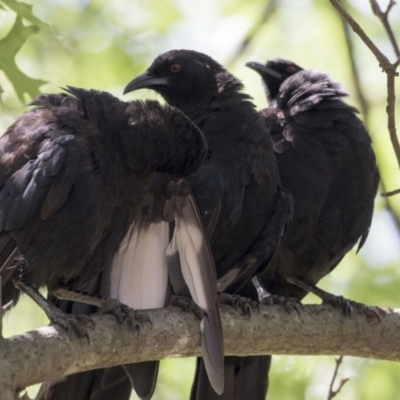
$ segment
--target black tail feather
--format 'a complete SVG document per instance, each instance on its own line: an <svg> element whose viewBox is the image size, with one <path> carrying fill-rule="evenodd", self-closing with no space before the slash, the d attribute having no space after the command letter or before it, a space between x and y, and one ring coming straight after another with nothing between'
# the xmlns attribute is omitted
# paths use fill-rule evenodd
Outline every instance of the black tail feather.
<svg viewBox="0 0 400 400"><path fill-rule="evenodd" d="M265 400L268 389L268 374L271 363L271 356L234 357L230 356L225 358L224 363L225 380L224 381L224 392L220 396L211 388L203 361L200 357L197 361L195 380L193 384L190 400Z"/></svg>

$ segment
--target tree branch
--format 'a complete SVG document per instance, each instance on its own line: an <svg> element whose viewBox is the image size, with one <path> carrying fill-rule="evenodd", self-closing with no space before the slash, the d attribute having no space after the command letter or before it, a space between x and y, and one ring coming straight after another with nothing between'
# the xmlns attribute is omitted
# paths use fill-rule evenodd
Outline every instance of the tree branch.
<svg viewBox="0 0 400 400"><path fill-rule="evenodd" d="M400 144L397 135L395 117L395 78L398 74L396 70L400 62L399 58L395 63L391 63L387 57L383 54L367 35L361 27L347 12L341 4L339 0L329 0L333 6L367 46L375 56L384 72L387 74L387 106L386 110L388 115L388 128L392 144L397 160L400 169ZM390 11L391 7L390 4L386 13ZM374 3L371 0L371 5Z"/></svg>
<svg viewBox="0 0 400 400"><path fill-rule="evenodd" d="M345 37L346 48L350 65L357 98L360 105L362 116L369 132L372 134L370 127L370 106L365 94L361 83L359 70L356 61L354 54L354 45L349 26L343 18L341 18L342 29ZM380 184L384 203L386 208L391 214L396 224L397 228L400 233L400 218L392 207L388 197L392 196L400 192L395 191L389 192L386 190L385 177L381 176Z"/></svg>
<svg viewBox="0 0 400 400"><path fill-rule="evenodd" d="M390 0L385 11L382 11L379 5L376 0L370 0L371 7L374 14L379 18L383 25L391 42L392 45L397 58L400 58L400 50L392 29L388 19L389 14L392 7L397 3L393 0Z"/></svg>
<svg viewBox="0 0 400 400"><path fill-rule="evenodd" d="M349 26L343 18L341 18L343 33L345 37L346 48L351 68L351 70L357 97L360 104L361 112L366 124L368 124L370 116L370 107L366 97L362 88L359 72L354 54L354 44L352 39L350 30Z"/></svg>
<svg viewBox="0 0 400 400"><path fill-rule="evenodd" d="M199 327L199 320L194 316L175 308L170 308L142 311L153 323L143 323L140 335L130 326L118 324L111 315L98 315L91 317L95 325L87 324L91 340L89 345L85 339L70 335L58 326L50 326L9 338L0 340L0 393L11 392L15 394L29 385L47 380L52 380L76 372L134 362L159 359L197 356L201 354ZM279 306L261 307L260 313L254 315L250 318L241 315L232 308L226 306L222 310L222 318L225 342L225 355L243 355L275 354L330 355L339 354L389 360L400 361L400 336L398 332L400 324L400 313L393 310L378 310L381 321L375 317L355 311L352 319L344 317L341 312L328 306L307 305L298 317L297 313L288 314Z"/></svg>
<svg viewBox="0 0 400 400"><path fill-rule="evenodd" d="M383 70L386 72L394 68L392 64L391 64L389 60L378 48L367 35L358 23L350 16L342 5L341 5L339 0L330 0L333 6L346 21L350 26L353 30L361 39L367 46L375 56Z"/></svg>
<svg viewBox="0 0 400 400"><path fill-rule="evenodd" d="M338 389L334 390L333 391L333 386L335 382L340 366L341 365L343 360L343 356L341 356L334 360L336 364L334 372L329 389L328 398L328 400L332 400L341 390L345 384L349 379L350 378L344 378L340 381Z"/></svg>
<svg viewBox="0 0 400 400"><path fill-rule="evenodd" d="M381 194L381 196L386 198L387 197L394 196L392 195L400 194L400 189L396 189L396 190L386 192Z"/></svg>

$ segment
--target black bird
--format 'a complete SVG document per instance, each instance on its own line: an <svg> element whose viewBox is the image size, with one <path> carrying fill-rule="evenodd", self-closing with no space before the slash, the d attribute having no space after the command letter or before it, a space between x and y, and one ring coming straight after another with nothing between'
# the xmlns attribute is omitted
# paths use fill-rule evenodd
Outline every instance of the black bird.
<svg viewBox="0 0 400 400"><path fill-rule="evenodd" d="M276 241L263 261L269 260L275 253L290 215L290 194L281 188L271 141L267 133L262 119L248 95L242 92L243 86L241 82L210 57L204 54L187 50L173 50L158 56L146 72L129 83L125 89L125 93L144 88L149 88L158 92L171 105L180 109L202 130L208 143L209 153L207 158L199 169L187 178L209 235L217 271L218 285L220 292L227 289L234 294L254 276L261 264L259 260L250 261L249 252L256 251L257 240L269 227L270 239Z"/></svg>
<svg viewBox="0 0 400 400"><path fill-rule="evenodd" d="M267 304L277 296L301 300L310 291L323 296L322 300L341 305L347 312L350 302L322 291L313 285L335 268L347 252L359 241L359 250L366 240L371 222L374 202L379 180L379 175L370 138L362 122L357 116L357 110L343 102L346 92L324 72L307 71L290 61L277 59L263 64L251 62L246 65L261 74L266 91L269 107L260 112L272 138L278 164L282 185L292 193L295 201L293 220L288 229L283 243L273 260L258 278L262 285L256 281L258 292L251 282L239 291L241 295L253 298L259 297ZM265 400L268 388L268 374L271 362L271 356L225 357L225 388L223 396L213 395L204 377L197 373L191 399L202 399L193 395L201 387L206 399ZM288 279L300 286L291 284Z"/></svg>
<svg viewBox="0 0 400 400"><path fill-rule="evenodd" d="M22 115L0 139L0 252L2 283L6 289L3 293L3 303L17 299L17 289L11 289L13 284L36 300L51 320L69 329L71 325L79 333L85 333L75 317L65 314L41 297L36 288L46 286L49 292L73 298L77 294L64 289L69 286L79 290L99 279L101 271L101 285L97 292L111 296L132 307L141 308L161 307L165 305L168 293L167 247L170 241L170 221L175 223L172 241L181 260L182 274L195 301L214 316L212 329L220 330L218 309L213 313L216 296L216 277L211 252L193 199L181 178L195 171L201 164L208 150L203 134L181 111L154 101L125 103L105 92L68 88L69 94L41 95L31 104L37 107ZM214 352L222 354L222 331L218 343L210 343ZM85 297L84 301L98 305L102 300ZM204 322L204 330L210 329L211 323ZM192 273L198 278L194 283L189 277ZM154 384L146 382L152 392Z"/></svg>
<svg viewBox="0 0 400 400"><path fill-rule="evenodd" d="M279 254L260 278L268 291L287 297L303 298L321 278L328 274L337 266L348 251L358 243L358 252L364 244L367 238L372 218L374 202L379 182L379 174L371 139L355 108L346 104L342 99L347 93L325 73L312 70L305 70L288 60L276 59L264 65L256 63L246 64L261 75L266 88L269 107L261 112L270 131L276 153L282 183L293 195L295 201L294 216ZM315 294L322 296L324 301L335 300L329 295L325 296L318 290ZM288 277L296 285L288 284ZM296 286L305 284L307 288Z"/></svg>
<svg viewBox="0 0 400 400"><path fill-rule="evenodd" d="M181 109L203 132L208 142L209 154L202 166L187 179L195 198L209 236L217 272L219 290L235 294L256 274L261 273L271 260L280 244L287 224L291 219L292 201L290 193L280 187L276 162L271 141L261 116L255 109L250 97L242 92L243 86L240 81L207 55L187 50L175 50L163 54L156 58L145 74L136 78L126 87L125 92L145 88L156 90L169 104ZM199 360L198 367L201 384L192 392L193 398L208 399L217 395L208 382L203 363Z"/></svg>
<svg viewBox="0 0 400 400"><path fill-rule="evenodd" d="M251 62L246 65L261 74L266 91L269 107L261 111L273 141L282 183L293 195L295 201L293 220L287 231L285 240L279 251L264 273L259 278L258 293L264 303L268 304L270 294L300 300L311 290L325 301L340 305L348 312L350 302L319 290L314 285L337 266L348 251L359 241L358 250L362 247L367 237L372 218L374 200L378 187L379 175L370 137L362 122L357 116L357 110L343 102L346 92L324 72L306 71L291 61L277 59L263 64ZM271 361L271 356L228 358L229 366L225 365L226 374L231 371L231 379L225 381L225 391L236 394L230 399L265 399L268 387L268 373ZM241 295L255 297L256 293L254 286L249 284L242 290Z"/></svg>

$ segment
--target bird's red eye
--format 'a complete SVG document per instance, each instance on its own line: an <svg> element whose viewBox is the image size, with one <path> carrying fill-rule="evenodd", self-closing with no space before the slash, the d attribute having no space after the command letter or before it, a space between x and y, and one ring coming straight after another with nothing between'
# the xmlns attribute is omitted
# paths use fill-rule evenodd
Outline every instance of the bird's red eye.
<svg viewBox="0 0 400 400"><path fill-rule="evenodd" d="M290 74L294 73L296 70L297 69L293 66L289 66L286 68L286 72Z"/></svg>
<svg viewBox="0 0 400 400"><path fill-rule="evenodd" d="M179 64L172 64L170 67L170 71L173 73L178 73L181 69L181 65Z"/></svg>

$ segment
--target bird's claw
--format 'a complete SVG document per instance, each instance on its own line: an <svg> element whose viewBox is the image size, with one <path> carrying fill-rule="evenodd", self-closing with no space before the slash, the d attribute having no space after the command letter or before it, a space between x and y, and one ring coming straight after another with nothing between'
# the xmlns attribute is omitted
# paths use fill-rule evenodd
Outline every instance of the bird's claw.
<svg viewBox="0 0 400 400"><path fill-rule="evenodd" d="M60 326L67 331L69 335L74 331L79 337L85 337L89 345L90 342L90 337L84 324L91 324L93 329L95 325L90 316L84 315L76 315L66 314L57 308L52 306L50 310L47 314L52 324L56 324Z"/></svg>
<svg viewBox="0 0 400 400"><path fill-rule="evenodd" d="M335 308L342 310L343 314L349 318L352 318L353 314L353 305L357 304L356 303L347 299L342 296L336 296L329 293L327 293L323 298L323 304L328 304Z"/></svg>
<svg viewBox="0 0 400 400"><path fill-rule="evenodd" d="M194 300L188 297L184 296L175 295L171 295L170 298L170 305L173 306L177 307L181 309L186 312L190 312L194 314L201 320L206 316L206 314L204 310L194 302Z"/></svg>
<svg viewBox="0 0 400 400"><path fill-rule="evenodd" d="M256 302L248 298L237 295L233 295L222 292L218 294L218 301L220 305L228 305L232 307L237 311L240 309L244 315L246 315L250 318L254 310L257 310L258 314L260 311L260 305Z"/></svg>
<svg viewBox="0 0 400 400"><path fill-rule="evenodd" d="M286 312L290 314L294 311L299 315L300 315L300 311L304 309L302 304L298 299L290 297L286 297L270 294L268 294L261 299L261 304L266 305L279 305L283 307Z"/></svg>
<svg viewBox="0 0 400 400"><path fill-rule="evenodd" d="M115 299L109 298L106 301L106 305L103 310L98 313L103 314L111 314L116 318L119 323L124 324L128 324L132 326L139 334L140 330L140 322L146 322L152 324L148 317L138 313L137 311L131 308Z"/></svg>
<svg viewBox="0 0 400 400"><path fill-rule="evenodd" d="M365 315L368 319L377 321L381 323L381 319L379 313L375 309L368 306L362 303L347 299L342 296L336 296L331 294L327 294L323 299L323 304L328 304L337 309L341 309L344 315L349 318L352 318L355 310Z"/></svg>

